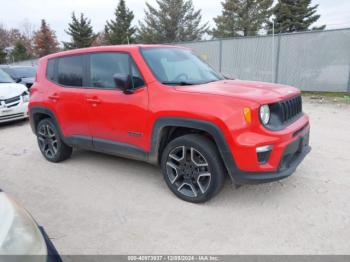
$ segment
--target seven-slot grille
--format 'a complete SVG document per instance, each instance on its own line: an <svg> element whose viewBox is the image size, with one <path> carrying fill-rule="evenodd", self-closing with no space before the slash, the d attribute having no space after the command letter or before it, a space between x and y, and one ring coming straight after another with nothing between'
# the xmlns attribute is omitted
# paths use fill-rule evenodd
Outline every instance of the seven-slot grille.
<svg viewBox="0 0 350 262"><path fill-rule="evenodd" d="M279 102L280 112L280 118L282 122L283 123L287 122L292 119L299 115L302 111L302 100L301 96L296 96Z"/></svg>

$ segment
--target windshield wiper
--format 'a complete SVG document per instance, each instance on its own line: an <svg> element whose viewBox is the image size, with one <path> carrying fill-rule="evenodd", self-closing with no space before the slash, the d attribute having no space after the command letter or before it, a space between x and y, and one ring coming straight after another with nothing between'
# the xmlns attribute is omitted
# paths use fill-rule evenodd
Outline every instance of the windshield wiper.
<svg viewBox="0 0 350 262"><path fill-rule="evenodd" d="M227 80L235 80L235 78L229 76L223 75L226 81Z"/></svg>
<svg viewBox="0 0 350 262"><path fill-rule="evenodd" d="M169 85L175 85L184 86L195 85L195 83L185 82L187 81L173 82L169 81L166 81L162 82L162 84Z"/></svg>
<svg viewBox="0 0 350 262"><path fill-rule="evenodd" d="M0 83L14 83L12 82L8 82L0 81Z"/></svg>
<svg viewBox="0 0 350 262"><path fill-rule="evenodd" d="M205 84L221 81L223 79L218 79L216 80L212 80L205 82L202 83Z"/></svg>

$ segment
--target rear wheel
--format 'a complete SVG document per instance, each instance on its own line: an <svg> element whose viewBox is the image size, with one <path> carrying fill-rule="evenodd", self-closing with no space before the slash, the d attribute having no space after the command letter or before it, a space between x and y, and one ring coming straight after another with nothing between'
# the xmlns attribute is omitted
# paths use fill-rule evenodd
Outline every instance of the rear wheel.
<svg viewBox="0 0 350 262"><path fill-rule="evenodd" d="M163 151L161 165L164 178L169 188L175 195L184 200L190 202L199 203L207 201L213 197L219 192L223 185L225 176L225 170L221 159L214 143L210 140L203 136L195 134L191 134L179 137L170 142Z"/></svg>
<svg viewBox="0 0 350 262"><path fill-rule="evenodd" d="M43 155L48 161L53 162L59 162L63 161L67 159L71 156L72 152L72 147L65 144L61 139L58 130L55 125L51 119L47 118L40 121L37 127L37 139L40 150Z"/></svg>

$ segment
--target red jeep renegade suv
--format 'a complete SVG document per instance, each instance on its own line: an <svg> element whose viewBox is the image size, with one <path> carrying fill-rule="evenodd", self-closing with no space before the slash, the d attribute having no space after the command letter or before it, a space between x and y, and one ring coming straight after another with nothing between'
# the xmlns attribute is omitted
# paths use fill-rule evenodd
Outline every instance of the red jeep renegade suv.
<svg viewBox="0 0 350 262"><path fill-rule="evenodd" d="M292 87L274 84L226 79L193 54L190 50L178 47L155 45L131 45L120 46L97 47L57 53L40 59L36 80L31 89L30 108L31 127L37 137L39 148L46 159L53 162L63 161L71 156L73 147L97 151L149 162L160 165L167 185L181 199L192 202L203 202L210 199L219 192L223 185L226 173L235 184L258 183L274 181L290 176L299 164L310 151L309 142L309 118L302 111L302 101L299 90Z"/></svg>

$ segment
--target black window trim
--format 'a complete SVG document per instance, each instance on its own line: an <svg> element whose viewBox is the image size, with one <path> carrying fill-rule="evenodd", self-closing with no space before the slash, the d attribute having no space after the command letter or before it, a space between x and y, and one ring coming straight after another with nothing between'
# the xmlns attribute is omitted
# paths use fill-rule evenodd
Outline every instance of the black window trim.
<svg viewBox="0 0 350 262"><path fill-rule="evenodd" d="M81 53L77 54L65 55L49 58L46 65L46 71L45 76L46 80L59 86L65 88L87 89L106 90L115 90L119 91L119 89L115 87L113 88L104 88L92 87L91 80L91 55L93 54L108 53L112 53L127 54L132 63L134 64L140 75L144 84L145 85L133 89L133 91L147 87L143 73L135 61L130 52L124 51L93 51L91 52ZM79 56L77 55L83 56L83 86L73 86L63 85L58 82L58 59L74 56ZM48 70L48 64L50 60L54 60L54 75L53 80L49 79L47 74Z"/></svg>

